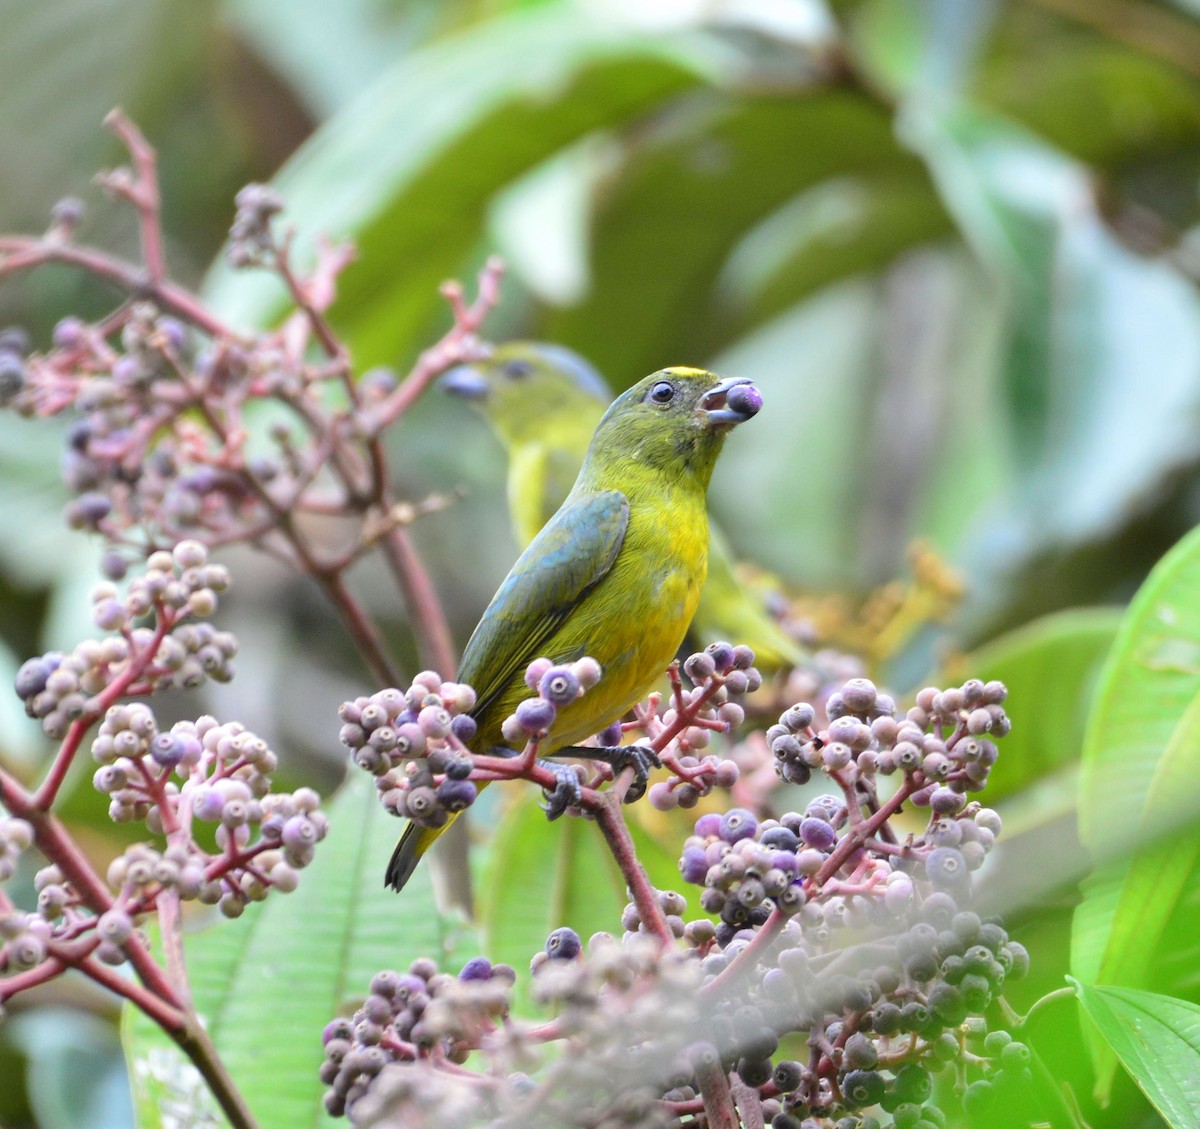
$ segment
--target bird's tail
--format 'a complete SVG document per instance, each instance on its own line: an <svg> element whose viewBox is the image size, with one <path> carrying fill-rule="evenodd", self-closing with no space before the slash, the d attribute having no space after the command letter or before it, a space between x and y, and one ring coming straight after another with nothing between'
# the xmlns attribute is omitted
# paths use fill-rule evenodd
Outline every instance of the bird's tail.
<svg viewBox="0 0 1200 1129"><path fill-rule="evenodd" d="M421 858L437 839L450 825L457 816L455 813L445 824L436 828L422 827L415 823L409 823L398 843L390 859L385 876L385 885L397 892L401 891L414 872Z"/></svg>

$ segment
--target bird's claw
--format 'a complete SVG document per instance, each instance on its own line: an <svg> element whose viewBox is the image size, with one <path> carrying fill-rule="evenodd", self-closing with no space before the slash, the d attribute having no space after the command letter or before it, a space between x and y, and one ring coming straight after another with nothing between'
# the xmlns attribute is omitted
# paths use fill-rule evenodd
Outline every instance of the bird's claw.
<svg viewBox="0 0 1200 1129"><path fill-rule="evenodd" d="M582 786L576 768L571 765L560 765L542 760L543 767L547 768L556 775L557 782L553 790L542 790L546 801L540 805L550 821L558 819L571 808L579 804L582 797Z"/></svg>
<svg viewBox="0 0 1200 1129"><path fill-rule="evenodd" d="M615 779L624 768L632 768L635 776L625 794L625 802L630 803L639 799L645 794L651 769L660 768L662 763L658 753L648 746L635 744L615 747L611 750L612 756L608 762L612 768Z"/></svg>

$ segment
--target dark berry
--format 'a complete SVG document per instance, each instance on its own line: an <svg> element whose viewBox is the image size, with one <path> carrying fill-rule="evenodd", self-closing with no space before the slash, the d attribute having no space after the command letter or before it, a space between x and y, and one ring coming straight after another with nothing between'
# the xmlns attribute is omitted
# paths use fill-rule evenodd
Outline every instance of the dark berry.
<svg viewBox="0 0 1200 1129"><path fill-rule="evenodd" d="M852 1070L847 1073L842 1080L840 1088L847 1104L850 1108L859 1108L878 1104L884 1095L886 1088L883 1076L874 1070Z"/></svg>
<svg viewBox="0 0 1200 1129"><path fill-rule="evenodd" d="M477 793L477 787L472 781L465 779L454 779L448 775L437 787L436 794L438 803L448 811L457 812L469 807L475 800Z"/></svg>
<svg viewBox="0 0 1200 1129"><path fill-rule="evenodd" d="M569 927L561 927L551 933L547 939L545 950L550 959L573 959L581 953L582 946L579 934Z"/></svg>
<svg viewBox="0 0 1200 1129"><path fill-rule="evenodd" d="M777 826L764 831L759 840L763 846L775 850L787 852L794 852L799 848L800 838L796 833L784 826Z"/></svg>
<svg viewBox="0 0 1200 1129"><path fill-rule="evenodd" d="M908 1063L896 1072L893 1085L894 1092L900 1095L903 1100L919 1104L927 1100L932 1092L932 1079L928 1071L914 1063Z"/></svg>
<svg viewBox="0 0 1200 1129"><path fill-rule="evenodd" d="M717 671L722 674L728 673L733 667L735 656L733 647L727 642L715 642L706 647L706 652L711 658Z"/></svg>

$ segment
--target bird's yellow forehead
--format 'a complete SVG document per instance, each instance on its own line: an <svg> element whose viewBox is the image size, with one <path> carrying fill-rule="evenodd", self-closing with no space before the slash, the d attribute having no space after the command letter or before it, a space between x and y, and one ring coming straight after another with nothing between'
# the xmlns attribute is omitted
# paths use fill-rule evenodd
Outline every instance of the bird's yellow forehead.
<svg viewBox="0 0 1200 1129"><path fill-rule="evenodd" d="M693 367L683 366L672 366L662 371L669 373L689 377L705 376L708 375L707 370Z"/></svg>

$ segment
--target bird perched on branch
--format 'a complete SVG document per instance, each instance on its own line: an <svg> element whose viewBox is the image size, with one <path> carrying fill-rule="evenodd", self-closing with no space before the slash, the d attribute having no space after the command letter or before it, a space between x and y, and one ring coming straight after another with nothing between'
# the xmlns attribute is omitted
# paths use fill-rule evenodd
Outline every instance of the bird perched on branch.
<svg viewBox="0 0 1200 1129"><path fill-rule="evenodd" d="M631 764L637 773L631 795L643 790L649 766L644 751L635 746L577 748L577 744L622 717L656 682L678 651L697 606L706 576L709 538L705 495L726 432L758 412L762 398L749 380L720 378L702 369L675 367L651 374L617 398L598 421L575 480L560 507L532 540L501 585L468 642L457 677L477 692L471 715L477 728L467 747L479 754L507 751L501 726L528 694L525 669L540 656L562 665L589 656L601 664L602 677L588 692L557 709L556 723L538 747L541 755L564 754L605 760L617 770ZM394 852L386 874L386 883L399 891L427 850L448 825L434 828L410 824ZM563 811L579 793L575 772L564 769L549 804L552 811Z"/></svg>
<svg viewBox="0 0 1200 1129"><path fill-rule="evenodd" d="M595 427L611 395L602 377L587 361L569 349L551 343L516 341L497 346L489 358L453 368L438 382L444 390L467 400L478 409L505 447L509 461L507 496L514 531L520 547L529 544L558 508L572 486ZM798 665L806 657L802 648L768 613L760 592L749 590L737 579L732 553L722 532L710 521L708 578L689 634L700 647L717 640L747 643L755 652L757 668L766 673Z"/></svg>

